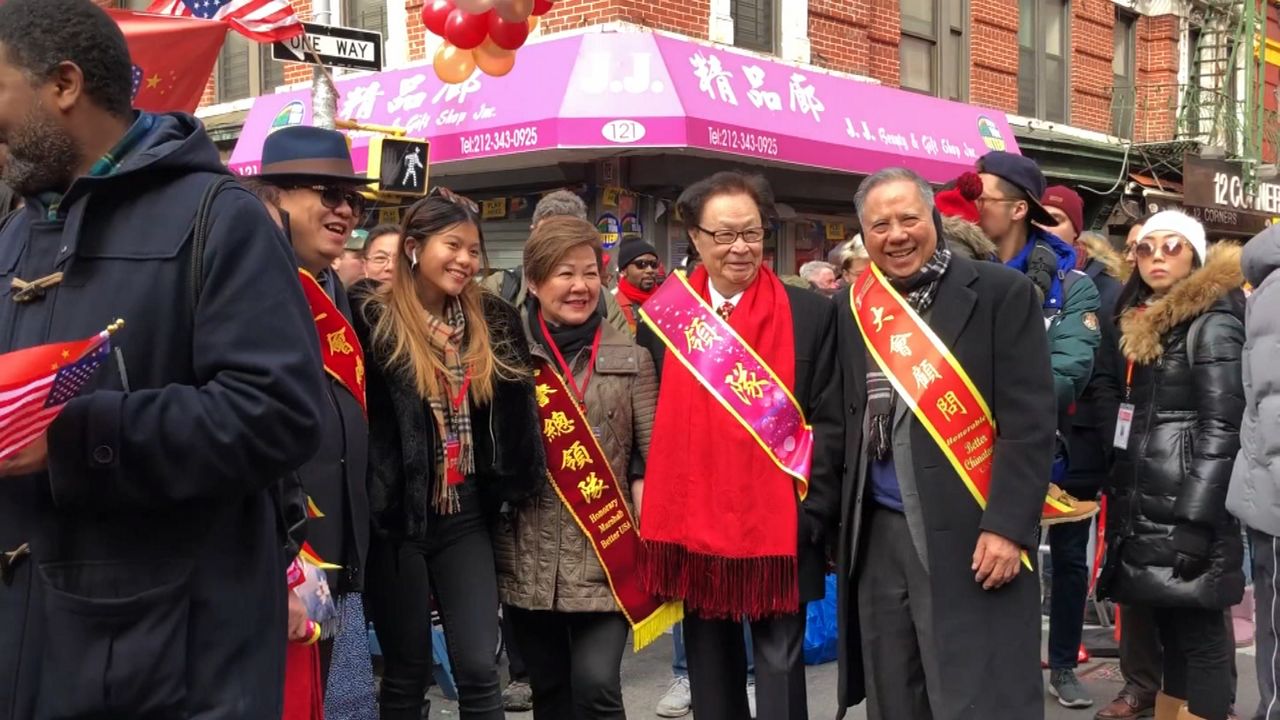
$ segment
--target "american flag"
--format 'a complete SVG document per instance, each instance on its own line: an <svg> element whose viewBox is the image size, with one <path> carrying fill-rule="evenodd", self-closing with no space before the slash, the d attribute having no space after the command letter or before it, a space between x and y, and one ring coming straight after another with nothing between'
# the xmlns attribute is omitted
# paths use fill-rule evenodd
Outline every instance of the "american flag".
<svg viewBox="0 0 1280 720"><path fill-rule="evenodd" d="M79 395L97 368L104 362L110 351L110 333L106 331L86 340L45 345L0 355L0 460L8 459L44 433L68 401Z"/></svg>
<svg viewBox="0 0 1280 720"><path fill-rule="evenodd" d="M225 21L238 32L258 42L269 43L284 41L304 33L304 28L288 0L155 0L148 9L149 13Z"/></svg>

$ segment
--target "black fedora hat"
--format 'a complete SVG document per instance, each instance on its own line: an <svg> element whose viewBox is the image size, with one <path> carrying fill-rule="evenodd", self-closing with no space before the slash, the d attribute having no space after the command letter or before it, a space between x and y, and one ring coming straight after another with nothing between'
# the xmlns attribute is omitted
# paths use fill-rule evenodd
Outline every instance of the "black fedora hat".
<svg viewBox="0 0 1280 720"><path fill-rule="evenodd" d="M355 173L346 137L335 130L305 126L293 126L281 129L269 135L264 144L262 156L262 168L258 177L265 180L297 179L354 185L366 185L375 181Z"/></svg>

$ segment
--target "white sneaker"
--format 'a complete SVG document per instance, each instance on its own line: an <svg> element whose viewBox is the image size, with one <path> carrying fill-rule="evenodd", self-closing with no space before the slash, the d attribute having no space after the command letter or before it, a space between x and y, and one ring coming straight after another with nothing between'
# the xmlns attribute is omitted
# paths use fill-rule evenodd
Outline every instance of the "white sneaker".
<svg viewBox="0 0 1280 720"><path fill-rule="evenodd" d="M756 687L754 679L748 679L746 688L750 717L754 720L756 717Z"/></svg>
<svg viewBox="0 0 1280 720"><path fill-rule="evenodd" d="M691 710L691 692L688 676L678 676L673 679L669 688L657 704L655 711L659 717L670 718L678 718L689 714Z"/></svg>

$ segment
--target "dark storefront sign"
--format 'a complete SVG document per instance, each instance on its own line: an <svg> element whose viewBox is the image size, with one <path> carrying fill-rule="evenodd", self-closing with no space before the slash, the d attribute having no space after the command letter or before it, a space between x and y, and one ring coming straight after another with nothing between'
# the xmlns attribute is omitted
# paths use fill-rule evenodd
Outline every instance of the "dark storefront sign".
<svg viewBox="0 0 1280 720"><path fill-rule="evenodd" d="M1230 235L1252 237L1280 217L1280 184L1260 182L1254 194L1247 193L1243 175L1238 164L1220 160L1212 160L1189 156L1184 161L1183 183L1184 187L1183 202L1187 211L1204 225L1209 235Z"/></svg>

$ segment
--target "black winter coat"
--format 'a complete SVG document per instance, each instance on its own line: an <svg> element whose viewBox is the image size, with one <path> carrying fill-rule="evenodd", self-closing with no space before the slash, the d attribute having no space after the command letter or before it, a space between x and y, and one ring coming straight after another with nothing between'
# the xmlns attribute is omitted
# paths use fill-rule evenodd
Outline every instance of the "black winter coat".
<svg viewBox="0 0 1280 720"><path fill-rule="evenodd" d="M1099 295L1099 310L1094 319L1100 329L1101 341L1095 353L1092 375L1084 392L1074 405L1070 418L1070 431L1067 437L1069 452L1068 476L1060 485L1080 497L1093 499L1106 480L1114 454L1112 450L1115 427L1124 377L1125 362L1119 351L1119 335L1115 320L1122 283L1107 273L1099 260L1091 260L1083 270L1095 282Z"/></svg>
<svg viewBox="0 0 1280 720"><path fill-rule="evenodd" d="M389 350L372 341L372 330L382 306L362 292L367 286L353 287L354 324L366 354L366 387L370 434L368 484L372 528L379 536L397 540L423 541L427 537L429 508L438 473L436 427L427 403L418 393L411 375L404 368L388 366ZM476 477L487 510L494 511L504 502L519 503L534 495L544 481L546 461L531 374L515 381L495 378L494 400L486 405L471 404ZM484 291L483 309L492 347L509 366L531 369L532 359L517 310L488 291Z"/></svg>
<svg viewBox="0 0 1280 720"><path fill-rule="evenodd" d="M93 376L83 395L69 402L48 432L49 470L28 477L0 479L0 552L28 542L32 554L0 583L0 718L199 718L205 720L280 717L286 643L285 556L268 487L315 454L323 379L316 330L298 279L294 254L259 200L239 186L222 189L214 203L197 301L192 284L192 226L200 198L214 179L227 175L214 145L194 117L168 114L110 176L76 179L62 202L60 220L48 221L42 202L34 197L0 234L0 352L89 337L120 317L127 323L112 339L117 352ZM41 277L63 271L62 283L28 302L16 302L10 281Z"/></svg>
<svg viewBox="0 0 1280 720"><path fill-rule="evenodd" d="M1243 594L1242 545L1239 523L1226 511L1225 499L1239 443L1239 429L1244 407L1241 368L1244 328L1238 302L1243 282L1238 246L1215 246L1203 267L1144 310L1128 309L1121 318L1122 350L1134 366L1128 397L1135 410L1127 449L1119 450L1108 490L1108 556L1101 587L1103 593L1124 604L1223 609L1239 602ZM1173 535L1184 524L1208 538L1209 570L1191 579L1173 577L1176 557ZM1188 348L1188 333L1194 321L1201 316L1193 348Z"/></svg>

